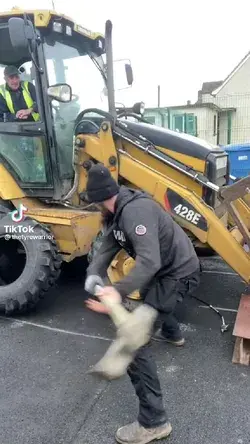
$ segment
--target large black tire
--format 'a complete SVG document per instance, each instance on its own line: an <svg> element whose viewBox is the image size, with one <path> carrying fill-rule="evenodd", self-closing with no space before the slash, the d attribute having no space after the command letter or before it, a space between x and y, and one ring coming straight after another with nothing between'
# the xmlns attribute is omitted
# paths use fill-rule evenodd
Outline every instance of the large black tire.
<svg viewBox="0 0 250 444"><path fill-rule="evenodd" d="M57 245L49 229L31 218L27 217L20 223L13 223L7 213L10 210L7 205L0 202L0 310L7 315L11 315L15 313L24 313L33 309L48 290L54 285L60 274L62 259L59 253ZM10 235L10 239L6 241L6 225L14 225L15 227L22 225L22 235L20 239L20 233L16 233L19 239L13 239L14 235ZM29 227L32 227L32 232L28 233Z"/></svg>

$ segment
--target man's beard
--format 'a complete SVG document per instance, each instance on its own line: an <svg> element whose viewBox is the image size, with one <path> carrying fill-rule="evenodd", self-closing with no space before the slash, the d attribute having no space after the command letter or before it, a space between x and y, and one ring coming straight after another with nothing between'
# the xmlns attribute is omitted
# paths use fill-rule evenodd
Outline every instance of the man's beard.
<svg viewBox="0 0 250 444"><path fill-rule="evenodd" d="M102 224L108 227L112 224L114 216L114 214L112 213L106 208L102 205L98 205L99 208L101 212L102 216Z"/></svg>

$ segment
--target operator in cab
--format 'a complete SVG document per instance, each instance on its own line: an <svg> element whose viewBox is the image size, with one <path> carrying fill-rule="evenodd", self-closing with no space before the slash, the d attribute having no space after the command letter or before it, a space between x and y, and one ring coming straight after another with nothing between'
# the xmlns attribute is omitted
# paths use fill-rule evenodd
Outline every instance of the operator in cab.
<svg viewBox="0 0 250 444"><path fill-rule="evenodd" d="M27 121L37 121L40 119L36 100L36 93L34 85L30 82L26 81L21 81L18 69L14 66L7 66L4 71L4 79L6 83L0 86L0 122Z"/></svg>

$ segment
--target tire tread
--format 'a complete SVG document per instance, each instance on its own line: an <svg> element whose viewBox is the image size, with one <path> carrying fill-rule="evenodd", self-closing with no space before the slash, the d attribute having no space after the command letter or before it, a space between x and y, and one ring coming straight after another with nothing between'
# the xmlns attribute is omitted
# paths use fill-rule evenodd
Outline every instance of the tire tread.
<svg viewBox="0 0 250 444"><path fill-rule="evenodd" d="M37 276L30 288L23 291L21 289L11 298L6 299L1 305L6 315L11 315L15 313L25 313L34 309L40 299L43 299L44 294L48 292L55 284L60 275L61 270L62 258L55 240L53 239L46 239L39 242L40 256L39 262L40 268L37 273ZM36 221L29 217L25 218L28 222L33 227L35 235L41 236L45 235L52 234L48 227ZM9 210L8 206L0 201L0 219L6 215Z"/></svg>

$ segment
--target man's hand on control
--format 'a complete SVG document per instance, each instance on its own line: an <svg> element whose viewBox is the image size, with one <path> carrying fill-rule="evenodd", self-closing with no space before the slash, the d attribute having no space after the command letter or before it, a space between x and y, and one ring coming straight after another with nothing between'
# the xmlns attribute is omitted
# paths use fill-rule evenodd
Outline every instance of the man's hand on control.
<svg viewBox="0 0 250 444"><path fill-rule="evenodd" d="M30 109L26 109L20 110L16 113L16 118L23 119L27 119L30 114L31 114L33 110L31 107Z"/></svg>

